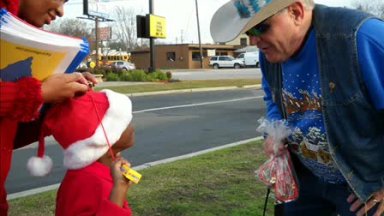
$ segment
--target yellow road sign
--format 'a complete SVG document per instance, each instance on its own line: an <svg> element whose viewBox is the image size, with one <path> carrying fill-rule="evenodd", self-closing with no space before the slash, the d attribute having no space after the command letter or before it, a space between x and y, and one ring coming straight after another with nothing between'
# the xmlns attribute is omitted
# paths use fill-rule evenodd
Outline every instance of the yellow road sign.
<svg viewBox="0 0 384 216"><path fill-rule="evenodd" d="M159 38L166 38L167 36L166 21L165 17L158 16L150 14L149 16L150 30L149 35L150 37Z"/></svg>

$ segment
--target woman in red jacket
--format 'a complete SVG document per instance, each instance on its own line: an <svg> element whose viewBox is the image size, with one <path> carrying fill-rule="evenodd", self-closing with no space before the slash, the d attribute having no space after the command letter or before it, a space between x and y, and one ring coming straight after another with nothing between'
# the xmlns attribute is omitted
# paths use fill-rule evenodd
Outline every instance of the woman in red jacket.
<svg viewBox="0 0 384 216"><path fill-rule="evenodd" d="M70 74L58 74L50 77L42 82L34 78L30 77L23 78L13 82L4 82L0 80L0 216L7 215L8 206L6 198L5 182L11 165L12 153L14 148L22 147L32 142L37 140L40 129L39 111L43 103L57 103L87 91L88 89L87 81L83 75L79 73L74 73ZM66 0L0 0L0 8L4 8L15 15L29 23L37 27L41 27L45 24L49 24L57 17L63 16L63 6ZM91 82L96 83L95 79L90 76L86 76Z"/></svg>

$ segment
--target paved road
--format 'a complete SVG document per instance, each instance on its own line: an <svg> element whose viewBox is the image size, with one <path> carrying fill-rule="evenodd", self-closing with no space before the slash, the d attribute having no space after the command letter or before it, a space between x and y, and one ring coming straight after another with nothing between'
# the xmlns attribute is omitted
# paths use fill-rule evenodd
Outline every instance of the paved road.
<svg viewBox="0 0 384 216"><path fill-rule="evenodd" d="M240 69L207 69L202 71L198 70L176 70L172 71L172 75L174 79L185 80L204 80L227 79L260 79L261 77L261 72L259 68L242 68Z"/></svg>
<svg viewBox="0 0 384 216"><path fill-rule="evenodd" d="M264 113L265 108L262 99L262 91L253 89L238 89L238 90L174 94L132 97L134 114L134 123L136 130L136 145L122 154L131 161L134 166L150 162L186 154L255 137L259 135L255 130L257 126L257 121ZM63 176L65 170L62 165L62 151L52 139L48 144L46 151L54 161L54 167L49 176L42 178L36 178L29 176L25 167L29 157L36 154L36 145L23 149L15 151L12 169L6 185L9 194L35 188L59 183Z"/></svg>
<svg viewBox="0 0 384 216"><path fill-rule="evenodd" d="M261 79L261 72L259 68L243 68L241 69L216 69L193 70L171 70L173 79L182 80L208 80L231 79ZM142 84L147 84L147 82L103 82L97 85L101 87L110 86L135 85Z"/></svg>

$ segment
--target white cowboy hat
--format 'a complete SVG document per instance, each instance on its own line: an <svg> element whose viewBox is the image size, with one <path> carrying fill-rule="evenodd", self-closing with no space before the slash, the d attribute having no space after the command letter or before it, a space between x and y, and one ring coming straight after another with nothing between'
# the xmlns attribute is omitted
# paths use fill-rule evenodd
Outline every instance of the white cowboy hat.
<svg viewBox="0 0 384 216"><path fill-rule="evenodd" d="M247 31L251 28L255 26L293 3L298 0L231 0L217 10L214 15L211 21L210 28L211 36L215 42L227 42L235 39L239 35Z"/></svg>

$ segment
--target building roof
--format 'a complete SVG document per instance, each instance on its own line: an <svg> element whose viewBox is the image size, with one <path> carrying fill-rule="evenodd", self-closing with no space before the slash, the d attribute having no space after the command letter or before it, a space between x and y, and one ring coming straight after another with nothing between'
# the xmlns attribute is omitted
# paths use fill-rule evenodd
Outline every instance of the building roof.
<svg viewBox="0 0 384 216"><path fill-rule="evenodd" d="M201 45L203 49L219 49L223 50L227 49L229 50L233 50L237 47L233 45L232 45L210 44L203 44ZM198 49L199 49L199 44L156 44L156 47L172 46L175 47L186 46L193 49L193 48ZM146 53L150 51L149 48L145 48L143 49L139 49L131 51L131 53Z"/></svg>
<svg viewBox="0 0 384 216"><path fill-rule="evenodd" d="M244 47L240 49L235 50L236 53L253 52L257 52L260 50L255 46L247 46L245 47Z"/></svg>

